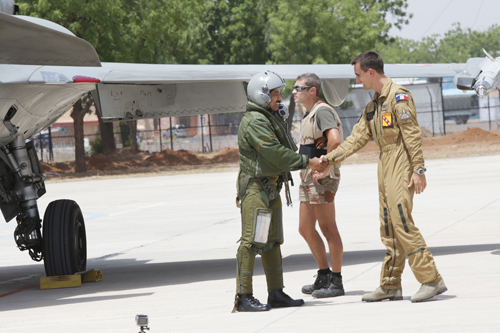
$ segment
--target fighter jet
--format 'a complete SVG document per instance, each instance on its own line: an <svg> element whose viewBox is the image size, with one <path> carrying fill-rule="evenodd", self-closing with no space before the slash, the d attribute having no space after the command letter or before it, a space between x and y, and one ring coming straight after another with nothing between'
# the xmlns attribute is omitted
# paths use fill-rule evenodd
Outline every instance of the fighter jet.
<svg viewBox="0 0 500 333"><path fill-rule="evenodd" d="M350 80L354 78L352 65L165 65L106 63L100 61L94 48L86 41L77 37L67 29L52 22L38 18L15 15L16 8L13 0L0 0L0 207L6 222L16 218L17 224L14 236L18 249L27 251L34 261L44 261L46 276L67 275L85 271L87 259L87 242L83 215L77 203L69 199L53 201L47 207L42 221L36 201L46 192L45 181L33 143L25 140L51 125L80 98L91 92L102 119L106 121L128 120L244 111L247 100L244 85L253 75L266 70L277 72L285 79L293 80L302 73L313 72L320 76L326 99L333 105L340 105L348 94ZM420 77L450 77L464 72L465 64L420 64L416 65L385 65L386 75L395 78ZM486 79L476 80L485 83Z"/></svg>
<svg viewBox="0 0 500 333"><path fill-rule="evenodd" d="M483 48L483 52L486 54L486 58L470 58L467 62L464 70L454 77L454 83L457 88L463 90L475 90L476 94L481 97L485 97L492 91L499 88L500 78L500 57L494 58L487 52Z"/></svg>

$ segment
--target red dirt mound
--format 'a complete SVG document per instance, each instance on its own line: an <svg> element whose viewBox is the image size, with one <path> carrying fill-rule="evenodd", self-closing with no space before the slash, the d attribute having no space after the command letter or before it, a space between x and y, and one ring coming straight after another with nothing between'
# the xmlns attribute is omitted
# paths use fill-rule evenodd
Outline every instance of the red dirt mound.
<svg viewBox="0 0 500 333"><path fill-rule="evenodd" d="M43 173L45 174L50 173L59 173L74 172L74 162L65 162L47 163L40 161L40 165Z"/></svg>
<svg viewBox="0 0 500 333"><path fill-rule="evenodd" d="M115 162L110 159L102 154L95 154L90 157L86 159L87 169L89 171L115 170L121 170L126 169L126 167Z"/></svg>
<svg viewBox="0 0 500 333"><path fill-rule="evenodd" d="M150 156L143 161L142 166L146 167L161 166L167 166L190 165L196 165L205 164L209 163L209 159L204 157L200 157L193 153L185 150L174 151L170 150L166 150L161 152L156 153Z"/></svg>
<svg viewBox="0 0 500 333"><path fill-rule="evenodd" d="M212 163L238 163L239 161L238 148L226 148L210 159L211 164Z"/></svg>
<svg viewBox="0 0 500 333"><path fill-rule="evenodd" d="M110 159L116 162L132 161L136 161L138 160L147 158L150 154L148 152L140 151L136 154L132 153L132 151L130 147L125 147L127 148L118 149L113 152L110 157Z"/></svg>
<svg viewBox="0 0 500 333"><path fill-rule="evenodd" d="M423 146L444 145L451 145L464 143L483 142L500 142L500 135L493 132L483 130L479 128L469 128L467 130L440 137L432 138L423 141Z"/></svg>

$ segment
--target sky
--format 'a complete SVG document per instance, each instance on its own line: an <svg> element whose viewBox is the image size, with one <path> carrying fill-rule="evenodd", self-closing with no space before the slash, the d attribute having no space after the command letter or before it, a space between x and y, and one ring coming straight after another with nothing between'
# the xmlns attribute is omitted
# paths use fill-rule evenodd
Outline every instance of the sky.
<svg viewBox="0 0 500 333"><path fill-rule="evenodd" d="M407 12L413 13L413 17L410 21L409 25L404 25L400 31L394 27L389 31L389 35L393 37L400 37L420 41L423 37L427 37L437 33L443 37L445 33L453 28L452 24L460 21L462 29L470 28L479 31L486 31L491 25L496 24L500 25L500 0L407 0L408 5Z"/></svg>

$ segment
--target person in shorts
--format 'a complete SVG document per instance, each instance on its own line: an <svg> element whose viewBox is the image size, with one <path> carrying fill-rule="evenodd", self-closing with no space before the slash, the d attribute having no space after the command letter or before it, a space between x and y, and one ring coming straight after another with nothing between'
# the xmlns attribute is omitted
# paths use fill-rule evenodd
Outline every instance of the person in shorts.
<svg viewBox="0 0 500 333"><path fill-rule="evenodd" d="M318 298L341 296L345 294L343 287L341 272L343 249L342 241L336 224L334 199L339 185L340 175L339 165L330 168L326 177L320 179L320 175L309 168L300 170L301 182L299 190L300 214L299 231L308 244L319 268L315 282L302 287L302 292ZM308 73L298 76L293 91L295 103L300 104L305 108L306 112L302 120L301 129L300 154L308 154L311 158L330 152L340 144L343 138L342 125L336 111L329 105L320 99L321 81L317 75L312 73ZM319 224L321 231L327 242L330 254L331 270L329 265L324 241L316 228L316 221Z"/></svg>

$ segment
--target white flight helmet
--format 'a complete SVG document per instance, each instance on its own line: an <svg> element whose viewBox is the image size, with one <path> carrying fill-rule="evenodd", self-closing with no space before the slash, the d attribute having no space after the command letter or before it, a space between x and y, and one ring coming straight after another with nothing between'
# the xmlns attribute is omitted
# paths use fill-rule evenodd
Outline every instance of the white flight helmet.
<svg viewBox="0 0 500 333"><path fill-rule="evenodd" d="M268 107L271 100L270 94L272 90L279 88L279 89L283 89L286 84L285 80L276 73L271 71L266 71L266 72L257 74L251 78L248 84L247 89L247 96L250 101L262 107Z"/></svg>

